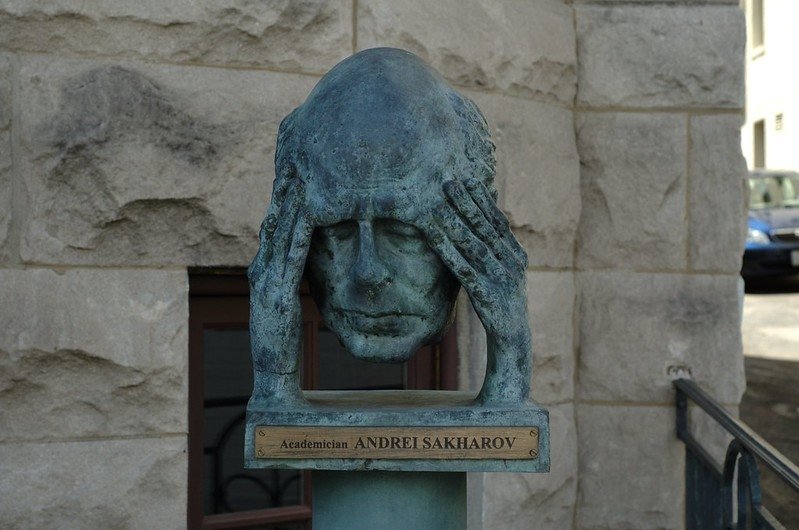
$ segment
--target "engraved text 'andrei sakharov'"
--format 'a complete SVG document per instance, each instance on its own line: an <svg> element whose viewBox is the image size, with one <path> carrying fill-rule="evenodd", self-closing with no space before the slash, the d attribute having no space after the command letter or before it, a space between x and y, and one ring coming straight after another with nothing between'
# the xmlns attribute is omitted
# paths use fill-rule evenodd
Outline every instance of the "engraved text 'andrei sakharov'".
<svg viewBox="0 0 799 530"><path fill-rule="evenodd" d="M260 426L255 431L256 458L342 458L375 459L533 459L538 457L538 429L531 427L373 427L366 428L355 427Z"/></svg>

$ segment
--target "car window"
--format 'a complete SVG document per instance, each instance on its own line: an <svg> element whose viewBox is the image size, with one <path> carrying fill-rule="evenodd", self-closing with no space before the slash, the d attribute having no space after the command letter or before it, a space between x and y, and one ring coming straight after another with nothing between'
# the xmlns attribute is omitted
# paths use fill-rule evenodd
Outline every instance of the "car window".
<svg viewBox="0 0 799 530"><path fill-rule="evenodd" d="M774 208L782 208L799 207L799 175L776 175L748 178L749 196L749 206L751 210L758 210Z"/></svg>

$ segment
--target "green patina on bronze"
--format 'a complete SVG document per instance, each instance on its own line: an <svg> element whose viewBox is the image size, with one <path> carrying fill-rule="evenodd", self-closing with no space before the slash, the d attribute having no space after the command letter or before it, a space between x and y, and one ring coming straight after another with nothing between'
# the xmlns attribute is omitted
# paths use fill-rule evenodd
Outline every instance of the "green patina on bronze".
<svg viewBox="0 0 799 530"><path fill-rule="evenodd" d="M340 63L322 78L304 103L282 121L275 156L276 174L271 203L261 228L259 250L249 270L252 291L250 327L255 377L253 394L248 407L247 437L257 424L391 425L385 421L403 421L370 403L368 413L349 403L323 407L300 391L301 310L298 285L305 276L325 323L354 357L379 362L404 362L423 345L439 340L453 320L455 301L460 287L464 287L487 332L488 357L485 381L478 395L466 403L438 407L424 404L425 393L416 393L419 402L405 407L406 424L470 425L496 411L510 425L535 424L548 440L548 413L530 402L531 340L525 296L525 272L527 258L496 203L494 146L485 120L478 108L448 85L433 69L409 52L381 47L361 52ZM248 465L263 467L265 462L255 460L249 443L245 455ZM530 471L548 469L548 446L547 451ZM353 469L317 462L305 467L331 469Z"/></svg>

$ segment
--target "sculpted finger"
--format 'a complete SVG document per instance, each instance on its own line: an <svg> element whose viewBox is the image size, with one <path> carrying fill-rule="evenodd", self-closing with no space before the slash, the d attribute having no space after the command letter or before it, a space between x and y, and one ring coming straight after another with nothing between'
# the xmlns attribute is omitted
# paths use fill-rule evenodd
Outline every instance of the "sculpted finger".
<svg viewBox="0 0 799 530"><path fill-rule="evenodd" d="M259 231L259 247L258 252L251 265L249 273L251 281L259 266L263 267L271 255L272 249L272 239L275 231L278 225L278 221L286 193L289 188L290 182L286 179L276 179L275 186L272 193L272 198L265 217L261 224Z"/></svg>
<svg viewBox="0 0 799 530"><path fill-rule="evenodd" d="M291 244L285 266L284 279L287 285L294 286L292 290L296 292L301 282L314 228L313 224L308 220L306 216L300 213L297 218L294 228Z"/></svg>
<svg viewBox="0 0 799 530"><path fill-rule="evenodd" d="M290 238L289 246L280 281L282 293L281 301L278 312L283 331L280 335L283 339L283 351L298 352L301 347L302 323L302 315L299 289L314 227L301 209L297 213ZM295 354L291 359L296 368L298 358Z"/></svg>
<svg viewBox="0 0 799 530"><path fill-rule="evenodd" d="M293 183L295 183L295 180L290 178L284 177L279 177L275 179L272 194L272 203L281 203Z"/></svg>
<svg viewBox="0 0 799 530"><path fill-rule="evenodd" d="M496 230L506 247L511 251L519 262L526 268L528 261L527 255L525 251L518 242L512 232L508 220L496 204L496 200L484 184L472 178L465 180L465 187L474 201L488 220Z"/></svg>
<svg viewBox="0 0 799 530"><path fill-rule="evenodd" d="M516 238L512 231L509 230L507 235L503 239L503 241L506 241L509 247L512 248L514 254L517 258L521 266L522 270L526 269L528 265L528 256L526 251L519 242Z"/></svg>
<svg viewBox="0 0 799 530"><path fill-rule="evenodd" d="M284 202L286 195L292 184L292 180L285 178L278 178L275 181L272 193L272 197L268 208L266 217L262 223L260 236L262 243L266 237L267 242L271 237L277 225L277 219Z"/></svg>
<svg viewBox="0 0 799 530"><path fill-rule="evenodd" d="M278 281L282 278L289 252L296 222L300 211L301 199L303 191L301 185L294 185L288 191L276 219L276 226L270 244L271 254L266 256L265 266L268 276Z"/></svg>
<svg viewBox="0 0 799 530"><path fill-rule="evenodd" d="M470 297L482 303L486 303L489 299L488 293L479 281L478 273L467 260L444 232L444 231L437 227L432 225L428 225L425 230L427 238L433 249L442 261L466 290Z"/></svg>
<svg viewBox="0 0 799 530"><path fill-rule="evenodd" d="M464 182L464 186L467 191L486 217L498 232L503 232L510 229L509 223L507 219L491 197L489 190L484 184L473 178L467 178Z"/></svg>
<svg viewBox="0 0 799 530"><path fill-rule="evenodd" d="M459 252L468 262L473 269L494 278L506 274L506 270L488 246L466 225L452 208L444 207L435 221L437 225Z"/></svg>
<svg viewBox="0 0 799 530"><path fill-rule="evenodd" d="M473 232L482 240L501 261L508 262L515 261L517 266L524 266L513 250L488 220L464 185L456 179L445 183L443 187L447 196L463 218L465 218Z"/></svg>

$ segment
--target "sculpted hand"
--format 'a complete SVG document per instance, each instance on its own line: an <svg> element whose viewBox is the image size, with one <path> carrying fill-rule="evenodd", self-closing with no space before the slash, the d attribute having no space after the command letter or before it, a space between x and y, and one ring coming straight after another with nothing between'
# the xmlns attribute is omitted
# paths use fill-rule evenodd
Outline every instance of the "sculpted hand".
<svg viewBox="0 0 799 530"><path fill-rule="evenodd" d="M443 187L448 202L431 214L431 219L420 228L426 233L430 245L467 291L474 307L486 330L488 346L487 372L478 400L484 403L503 403L524 401L529 398L531 367L531 338L527 315L525 285L526 254L511 232L508 221L496 205L487 188L475 179L469 179L463 182L452 180L445 182Z"/></svg>
<svg viewBox="0 0 799 530"><path fill-rule="evenodd" d="M251 287L250 333L255 377L253 401L264 401L272 405L291 404L295 406L304 403L300 388L299 375L299 364L301 357L302 327L302 316L299 289L313 229L304 208L304 184L298 179L282 179L276 183L268 213L261 226L259 250L248 271Z"/></svg>

